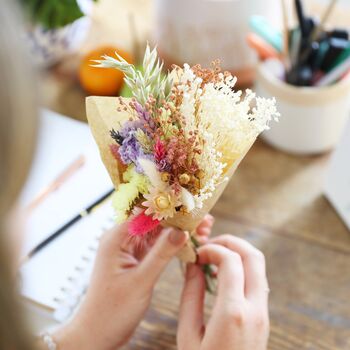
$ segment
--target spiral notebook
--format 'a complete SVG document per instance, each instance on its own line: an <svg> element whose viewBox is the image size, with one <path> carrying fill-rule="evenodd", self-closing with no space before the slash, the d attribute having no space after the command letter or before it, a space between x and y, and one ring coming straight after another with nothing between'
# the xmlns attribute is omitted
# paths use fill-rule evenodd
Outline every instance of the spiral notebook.
<svg viewBox="0 0 350 350"><path fill-rule="evenodd" d="M67 166L80 155L84 155L85 161L84 165L65 181L57 190L52 193L29 214L22 252L23 257L34 247L72 218L112 188L112 184L101 160L87 124L64 117L50 111L44 111L41 117L39 141L32 171L21 198L21 203L24 207ZM69 317L83 296L88 285L98 244L98 240L102 233L113 225L113 215L110 200L106 200L91 213L72 226L23 265L20 270L21 288L21 293L25 299L52 312L56 320L62 321Z"/></svg>

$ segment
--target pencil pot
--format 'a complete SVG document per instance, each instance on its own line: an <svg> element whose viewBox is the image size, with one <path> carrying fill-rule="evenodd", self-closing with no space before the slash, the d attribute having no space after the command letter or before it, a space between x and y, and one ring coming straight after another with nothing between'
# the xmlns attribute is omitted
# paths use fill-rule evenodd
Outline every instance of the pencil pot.
<svg viewBox="0 0 350 350"><path fill-rule="evenodd" d="M262 134L262 138L269 144L277 148L290 153L304 155L309 155L321 153L332 149L337 143L349 115L350 107L350 74L345 78L339 82L333 85L325 87L297 87L284 83L269 67L269 62L265 62L259 65L258 69L255 90L260 96L269 97L275 97L277 101L277 107L281 115L280 121L270 130L268 130Z"/></svg>

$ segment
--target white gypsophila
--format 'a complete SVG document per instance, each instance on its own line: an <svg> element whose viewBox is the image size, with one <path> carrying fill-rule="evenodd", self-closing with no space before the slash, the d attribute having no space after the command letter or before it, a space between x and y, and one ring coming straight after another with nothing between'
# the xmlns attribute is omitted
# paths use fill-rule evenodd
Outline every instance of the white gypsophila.
<svg viewBox="0 0 350 350"><path fill-rule="evenodd" d="M193 132L196 128L196 106L202 93L200 86L202 82L202 79L196 76L191 69L188 64L185 64L181 75L179 79L179 85L176 87L181 91L183 91L183 95L182 102L180 107L180 111L185 120L185 125L183 125L183 129L185 136L190 137L191 132Z"/></svg>
<svg viewBox="0 0 350 350"><path fill-rule="evenodd" d="M226 77L223 81L214 84L212 83L206 84L204 91L201 97L200 118L200 123L204 124L213 133L215 141L217 142L219 149L229 149L233 153L240 153L246 149L247 145L251 144L260 132L268 128L268 122L272 119L277 119L279 115L277 112L274 99L257 98L255 94L249 88L243 98L240 92L234 92L233 87L236 80L232 77ZM251 108L253 103L255 103L255 107Z"/></svg>
<svg viewBox="0 0 350 350"><path fill-rule="evenodd" d="M213 135L206 130L204 129L198 131L203 137L204 141L201 154L197 156L197 161L199 168L203 170L204 176L201 180L201 188L199 192L195 197L196 207L200 209L203 205L204 201L211 197L217 185L220 181L225 165L220 161L222 154L216 150L215 144L214 140Z"/></svg>
<svg viewBox="0 0 350 350"><path fill-rule="evenodd" d="M234 153L240 153L250 139L251 139L248 115L249 107L248 100L240 104L240 94L232 91L228 85L222 83L216 84L210 83L205 86L204 92L201 97L200 116L200 123L210 131L213 135L215 140L220 148L224 147Z"/></svg>
<svg viewBox="0 0 350 350"><path fill-rule="evenodd" d="M268 99L260 97L256 97L256 107L253 108L250 117L254 120L253 124L257 131L259 133L265 130L269 129L269 122L272 120L278 122L280 115L277 111L275 98Z"/></svg>
<svg viewBox="0 0 350 350"><path fill-rule="evenodd" d="M251 90L247 89L243 98L241 91L233 91L237 79L232 76L219 75L219 82L207 83L201 91L200 87L202 80L197 77L186 63L179 78L179 87L183 92L183 98L180 110L185 119L186 123L183 127L186 136L191 135L193 130L197 130L201 140L201 154L195 157L198 165L205 175L201 180L201 189L195 197L196 207L200 209L203 205L203 202L211 197L220 183L222 183L226 165L225 160L232 167L234 160L250 146L260 132L268 128L269 120L278 119L279 114L277 112L274 99L258 98Z"/></svg>

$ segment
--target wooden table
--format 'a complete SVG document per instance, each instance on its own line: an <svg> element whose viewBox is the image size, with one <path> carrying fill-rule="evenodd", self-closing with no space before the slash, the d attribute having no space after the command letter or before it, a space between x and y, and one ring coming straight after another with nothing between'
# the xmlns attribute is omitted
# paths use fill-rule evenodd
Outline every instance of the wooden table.
<svg viewBox="0 0 350 350"><path fill-rule="evenodd" d="M271 148L259 140L246 157L221 198L212 212L216 218L214 229L214 235L228 232L249 240L265 253L271 290L270 299L271 332L269 350L291 350L302 349L313 350L350 349L350 234L331 206L321 193L329 159L329 154L315 157L296 157L285 154ZM179 300L183 280L177 262L173 260L155 290L152 306L126 349L176 349L175 341ZM44 76L45 105L59 112L84 120L84 94L70 74L62 74L62 69L57 68ZM208 315L213 300L209 297L206 303ZM142 4L148 1L137 1Z"/></svg>
<svg viewBox="0 0 350 350"><path fill-rule="evenodd" d="M322 194L322 184L329 156L306 158L299 158L280 153L259 141L246 157L223 195L212 212L216 218L213 235L229 232L249 240L265 253L271 290L270 299L271 332L269 349L274 350L306 349L311 350L350 349L350 308L349 304L350 288L350 234ZM168 269L156 289L152 306L133 339L129 349L175 349L176 320L179 295L182 284L182 276L175 261ZM210 298L207 303L209 315L212 300Z"/></svg>

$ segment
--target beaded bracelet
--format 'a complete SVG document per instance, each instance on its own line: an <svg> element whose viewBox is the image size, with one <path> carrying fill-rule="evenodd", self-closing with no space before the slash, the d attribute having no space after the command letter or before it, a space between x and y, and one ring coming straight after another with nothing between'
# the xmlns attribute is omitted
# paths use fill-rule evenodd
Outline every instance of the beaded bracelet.
<svg viewBox="0 0 350 350"><path fill-rule="evenodd" d="M40 336L43 341L46 345L49 350L57 350L57 345L54 341L51 335L47 332L44 332L40 334Z"/></svg>

